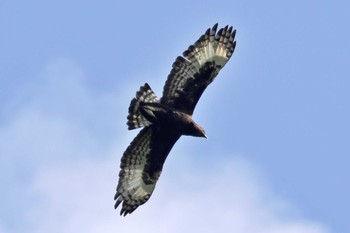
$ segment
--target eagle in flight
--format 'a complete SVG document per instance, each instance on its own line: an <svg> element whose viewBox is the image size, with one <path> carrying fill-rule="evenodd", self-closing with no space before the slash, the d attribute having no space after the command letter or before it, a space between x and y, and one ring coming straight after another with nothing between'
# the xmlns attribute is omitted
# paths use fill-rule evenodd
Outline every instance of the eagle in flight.
<svg viewBox="0 0 350 233"><path fill-rule="evenodd" d="M205 130L192 119L192 114L199 99L206 88L215 78L223 66L227 63L234 51L236 43L234 39L236 30L228 26L217 30L218 23L211 27L192 45L182 55L177 57L163 89L163 95L159 100L147 83L142 86L130 104L127 120L128 130L144 127L127 148L121 159L119 179L114 198L116 208L122 203L120 215L130 214L139 206L145 203L150 197L160 176L165 161L170 151L178 139L183 135L199 137L206 137Z"/></svg>

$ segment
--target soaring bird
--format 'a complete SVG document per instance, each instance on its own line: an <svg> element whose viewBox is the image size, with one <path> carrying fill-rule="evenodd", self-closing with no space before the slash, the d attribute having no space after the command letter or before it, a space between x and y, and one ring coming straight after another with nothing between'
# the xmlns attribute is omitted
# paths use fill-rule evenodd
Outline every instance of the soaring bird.
<svg viewBox="0 0 350 233"><path fill-rule="evenodd" d="M215 78L223 66L227 63L234 51L236 45L235 36L236 30L228 26L217 30L218 24L210 28L193 44L189 46L187 50L183 52L182 56L178 56L172 66L172 70L168 76L163 91L163 95L159 100L147 83L142 86L130 104L127 124L129 129L143 128L126 149L121 159L119 178L115 196L115 209L122 203L120 215L126 215L131 213L138 207L146 202L150 197L160 176L164 163L170 151L178 139L183 135L199 137L206 137L205 130L192 119L192 115L199 99L206 88Z"/></svg>

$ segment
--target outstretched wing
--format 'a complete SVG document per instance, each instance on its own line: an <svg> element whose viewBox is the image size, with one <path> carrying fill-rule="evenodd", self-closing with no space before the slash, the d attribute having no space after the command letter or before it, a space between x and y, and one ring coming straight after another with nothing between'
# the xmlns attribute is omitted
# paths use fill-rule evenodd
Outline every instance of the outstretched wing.
<svg viewBox="0 0 350 233"><path fill-rule="evenodd" d="M199 99L206 88L214 79L217 75L222 67L227 63L234 51L236 43L234 40L236 30L234 30L230 27L227 26L221 29L217 32L217 23L210 30L210 28L192 45L183 53L183 56L178 56L173 64L172 69L165 84L163 91L163 95L160 101L164 104L179 110L191 115Z"/></svg>
<svg viewBox="0 0 350 233"><path fill-rule="evenodd" d="M167 128L151 125L142 129L129 146L124 153L121 160L121 170L119 174L119 181L114 199L116 200L115 209L122 203L122 208L120 214L124 216L131 213L139 206L146 202L150 197L155 187L157 181L161 173L163 165L167 156L175 143L180 137L171 133Z"/></svg>

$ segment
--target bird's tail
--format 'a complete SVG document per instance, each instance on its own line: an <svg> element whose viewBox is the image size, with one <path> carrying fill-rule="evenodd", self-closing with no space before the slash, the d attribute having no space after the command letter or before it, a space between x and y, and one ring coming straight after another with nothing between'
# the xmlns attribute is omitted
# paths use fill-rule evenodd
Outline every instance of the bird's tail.
<svg viewBox="0 0 350 233"><path fill-rule="evenodd" d="M147 83L145 83L136 94L136 98L133 98L130 104L128 117L127 118L127 122L128 128L129 130L146 126L151 124L151 122L145 118L145 117L140 111L140 105L144 104L145 103L154 103L159 102L158 98Z"/></svg>

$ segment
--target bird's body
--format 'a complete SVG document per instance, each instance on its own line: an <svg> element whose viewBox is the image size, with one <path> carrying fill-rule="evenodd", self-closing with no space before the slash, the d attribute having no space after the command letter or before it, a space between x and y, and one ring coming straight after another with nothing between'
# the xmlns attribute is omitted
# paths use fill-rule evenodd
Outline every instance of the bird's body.
<svg viewBox="0 0 350 233"><path fill-rule="evenodd" d="M193 120L191 115L188 114L158 103L145 103L139 106L142 115L147 119L150 123L159 128L167 128L169 132L179 136L183 135L203 137L206 137L204 130Z"/></svg>
<svg viewBox="0 0 350 233"><path fill-rule="evenodd" d="M183 135L199 137L206 137L205 131L192 118L193 111L200 97L206 88L214 79L220 70L230 58L235 48L235 43L234 39L235 33L232 28L227 26L216 32L217 28L217 23L203 35L183 53L183 57L179 56L174 63L165 85L162 98L159 100L147 83L136 93L136 97L131 101L127 123L129 129L143 128L131 143L124 153L121 160L121 170L119 174L119 180L115 197L116 202L115 209L122 203L121 215L125 215L132 212L140 205L146 202L152 194L156 183L161 173L164 163L170 151L178 139Z"/></svg>

